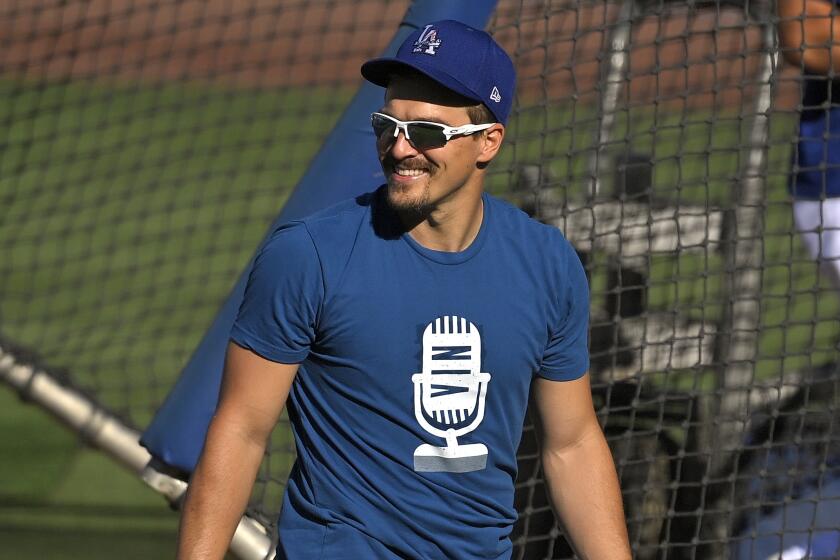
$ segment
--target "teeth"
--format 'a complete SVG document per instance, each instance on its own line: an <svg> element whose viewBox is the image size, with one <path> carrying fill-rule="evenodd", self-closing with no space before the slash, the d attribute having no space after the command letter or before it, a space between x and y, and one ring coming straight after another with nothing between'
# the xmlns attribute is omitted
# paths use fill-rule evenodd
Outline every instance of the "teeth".
<svg viewBox="0 0 840 560"><path fill-rule="evenodd" d="M426 172L421 169L395 169L395 173L401 176L408 176L408 177L421 175Z"/></svg>

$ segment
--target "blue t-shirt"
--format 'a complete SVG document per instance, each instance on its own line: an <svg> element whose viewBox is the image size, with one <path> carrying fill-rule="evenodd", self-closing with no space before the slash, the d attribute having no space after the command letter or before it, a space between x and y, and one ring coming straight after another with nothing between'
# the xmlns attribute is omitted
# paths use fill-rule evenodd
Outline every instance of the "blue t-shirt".
<svg viewBox="0 0 840 560"><path fill-rule="evenodd" d="M795 170L791 185L791 191L795 198L817 200L828 198L840 197L840 80L835 80L823 75L816 75L805 73L803 77L802 109L800 118L798 147L794 157ZM840 5L840 0L835 0L836 4Z"/></svg>
<svg viewBox="0 0 840 560"><path fill-rule="evenodd" d="M231 337L236 343L276 362L301 364L287 404L299 455L288 482L280 519L279 559L509 558L512 546L508 536L517 517L513 505L516 459L531 383L535 375L558 381L577 379L588 370L588 290L585 274L575 251L556 228L538 223L510 205L485 194L482 225L476 239L463 252L441 252L424 248L403 231L378 190L277 229L257 256Z"/></svg>

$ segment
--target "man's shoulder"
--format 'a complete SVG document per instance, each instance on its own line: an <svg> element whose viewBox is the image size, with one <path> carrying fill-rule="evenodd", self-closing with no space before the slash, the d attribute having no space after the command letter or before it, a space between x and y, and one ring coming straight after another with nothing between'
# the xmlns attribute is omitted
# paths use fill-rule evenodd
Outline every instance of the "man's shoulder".
<svg viewBox="0 0 840 560"><path fill-rule="evenodd" d="M358 230L368 212L371 202L372 193L366 193L342 201L304 217L282 222L274 226L259 253L264 256L304 257L308 255L317 255L321 259L330 256L321 254L325 251L331 253L340 252L345 240L353 241L356 237L354 232Z"/></svg>
<svg viewBox="0 0 840 560"><path fill-rule="evenodd" d="M572 271L581 268L581 258L574 246L570 243L559 228L553 225L543 223L531 217L520 209L504 201L494 197L487 197L492 205L491 210L496 227L496 239L500 246L500 254L509 259L517 259L521 268L535 271L554 282L560 279L568 278Z"/></svg>
<svg viewBox="0 0 840 560"><path fill-rule="evenodd" d="M312 232L316 231L335 232L339 231L343 228L357 228L362 219L368 214L376 191L373 191L343 200L298 220L297 221L303 224Z"/></svg>
<svg viewBox="0 0 840 560"><path fill-rule="evenodd" d="M324 283L328 288L340 277L360 237L360 231L370 223L370 211L375 192L360 195L340 202L304 217L277 225L260 253L259 260L269 260L273 263L282 262L295 262L298 266L311 265L320 267Z"/></svg>
<svg viewBox="0 0 840 560"><path fill-rule="evenodd" d="M269 236L270 241L280 237L293 238L300 243L301 237L308 237L316 246L325 242L336 242L348 236L352 231L357 230L369 212L374 191L349 198L305 216L276 224Z"/></svg>
<svg viewBox="0 0 840 560"><path fill-rule="evenodd" d="M533 218L519 208L506 201L486 193L485 198L492 206L492 211L501 234L507 239L518 240L525 243L532 244L539 249L544 249L547 245L563 248L569 245L560 229L554 226L543 223Z"/></svg>

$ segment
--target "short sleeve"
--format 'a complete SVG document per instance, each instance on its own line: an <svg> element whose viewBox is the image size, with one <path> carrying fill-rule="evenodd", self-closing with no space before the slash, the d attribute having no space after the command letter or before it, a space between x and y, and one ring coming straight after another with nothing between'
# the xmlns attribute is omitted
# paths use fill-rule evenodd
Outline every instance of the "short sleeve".
<svg viewBox="0 0 840 560"><path fill-rule="evenodd" d="M322 271L315 246L304 224L297 222L276 230L259 252L254 262L239 311L231 333L231 338L236 344L251 350L265 358L279 363L300 363L305 359L314 340L318 315L324 292Z"/></svg>
<svg viewBox="0 0 840 560"><path fill-rule="evenodd" d="M559 285L558 294L559 302L557 315L558 319L545 351L539 375L548 379L560 381L574 380L584 375L589 367L588 337L589 325L589 290L586 275L578 255L564 238L560 261L562 281Z"/></svg>

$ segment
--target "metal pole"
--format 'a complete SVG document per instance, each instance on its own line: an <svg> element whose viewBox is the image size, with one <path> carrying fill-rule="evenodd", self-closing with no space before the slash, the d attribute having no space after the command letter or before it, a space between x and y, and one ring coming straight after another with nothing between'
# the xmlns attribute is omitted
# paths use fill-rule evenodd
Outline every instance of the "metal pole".
<svg viewBox="0 0 840 560"><path fill-rule="evenodd" d="M628 46L630 35L632 18L636 4L634 0L624 0L621 7L615 26L610 37L610 49L608 55L608 66L604 74L602 93L600 100L600 121L593 154L589 162L590 185L589 190L589 197L594 198L600 194L601 188L601 178L606 166L604 150L606 145L610 140L615 119L618 100L622 85L626 78L625 74L629 57L629 50Z"/></svg>
<svg viewBox="0 0 840 560"><path fill-rule="evenodd" d="M724 310L716 342L716 361L721 364L716 381L716 390L708 407L713 418L706 424L706 443L708 451L707 476L718 481L728 480L749 426L751 407L760 393L753 390L761 317L761 291L763 278L765 175L769 111L772 98L772 77L778 62L774 27L765 21L762 26L765 49L759 76L760 84L755 101L755 116L749 136L749 148L736 190L738 194L730 219L724 257L726 280L724 291ZM709 544L705 553L712 557L720 557L726 554L725 544L732 521L730 514L735 506L732 502L732 482L720 482L710 496L710 506L703 522L703 537Z"/></svg>
<svg viewBox="0 0 840 560"><path fill-rule="evenodd" d="M726 454L740 446L749 414L749 396L754 377L761 316L761 293L763 257L763 222L765 206L765 170L769 114L772 90L772 78L776 63L775 31L772 25L763 24L763 39L766 46L759 77L760 87L755 100L755 116L749 136L749 150L742 173L730 231L731 237L726 246L725 260L729 277L727 300L719 354L724 360L716 383L720 401L720 420L726 427L717 434L719 449ZM720 457L714 466L720 467L725 457Z"/></svg>
<svg viewBox="0 0 840 560"><path fill-rule="evenodd" d="M29 364L20 362L12 351L0 345L0 378L25 399L43 408L72 430L80 434L86 442L100 449L120 465L137 475L175 506L180 505L188 483L171 476L156 471L150 466L151 454L139 444L140 434L98 405L81 392L61 384L46 371ZM242 560L260 560L273 558L270 539L265 528L260 523L245 515L240 522L231 543L230 550Z"/></svg>

